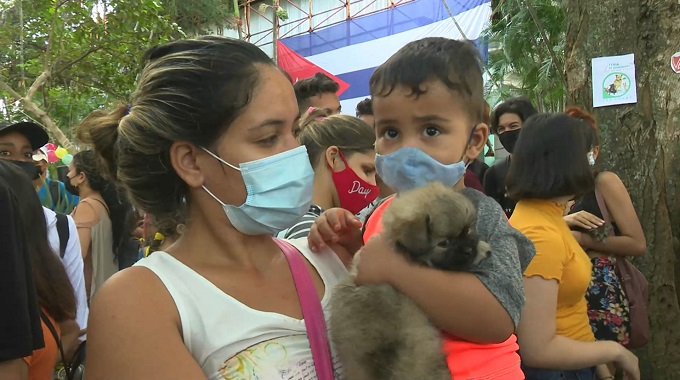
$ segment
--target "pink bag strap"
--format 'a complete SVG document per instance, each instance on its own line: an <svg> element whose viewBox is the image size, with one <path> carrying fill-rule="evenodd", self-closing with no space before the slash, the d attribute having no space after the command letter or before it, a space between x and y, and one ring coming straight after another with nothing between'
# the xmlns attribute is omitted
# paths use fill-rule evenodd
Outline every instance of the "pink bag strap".
<svg viewBox="0 0 680 380"><path fill-rule="evenodd" d="M290 267L300 303L310 345L315 368L318 380L334 380L334 375L325 319L320 300L306 264L301 253L291 244L283 240L273 239L284 254Z"/></svg>

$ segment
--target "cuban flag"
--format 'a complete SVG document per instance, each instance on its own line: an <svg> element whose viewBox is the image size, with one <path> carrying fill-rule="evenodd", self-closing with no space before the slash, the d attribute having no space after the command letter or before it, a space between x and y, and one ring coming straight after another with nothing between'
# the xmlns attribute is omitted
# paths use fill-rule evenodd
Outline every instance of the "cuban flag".
<svg viewBox="0 0 680 380"><path fill-rule="evenodd" d="M468 39L476 41L482 54L482 59L486 60L486 44L480 41L480 36L487 26L492 12L490 0L446 0L455 18L454 23L441 0L414 0L398 7L350 20L309 33L283 39L278 42L278 65L292 76L293 81L313 76L317 72L323 72L340 84L339 95L344 113L353 114L357 103L370 95L369 90L369 80L374 70L407 43L427 37L444 37L462 40L463 35L459 32L456 21Z"/></svg>

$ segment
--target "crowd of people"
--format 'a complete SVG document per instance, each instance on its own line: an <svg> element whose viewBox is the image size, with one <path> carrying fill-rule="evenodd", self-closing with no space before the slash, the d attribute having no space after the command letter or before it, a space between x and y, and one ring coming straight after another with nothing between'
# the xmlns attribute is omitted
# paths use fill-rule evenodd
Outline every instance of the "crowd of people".
<svg viewBox="0 0 680 380"><path fill-rule="evenodd" d="M34 122L0 123L0 246L2 265L0 379L52 380L56 369L72 380L85 367L86 379L343 379L343 362L330 350L332 373L325 375L310 324L325 326L334 287L351 274L357 284L389 284L413 300L442 332L442 346L452 378L513 380L612 379L618 370L633 380L640 380L637 358L629 351L632 324L628 300L616 271L617 261L646 253L646 241L627 190L617 174L597 169L600 146L596 119L578 106L556 113L539 113L527 98L508 99L492 109L484 100L481 62L473 43L431 37L409 43L376 69L370 80L371 97L357 104L356 116L343 115L336 82L321 73L294 83L262 50L247 42L217 36L168 42L146 52L136 87L127 104L93 112L74 128L80 144L91 149L79 151L60 177L49 167L44 149L49 135ZM382 216L399 193L414 190L437 181L462 192L477 208L476 232L493 250L473 273L443 271L410 263L382 232ZM482 160L492 132L510 155L489 168ZM304 261L311 291L303 298L292 256ZM304 299L320 305L323 315L309 313Z"/></svg>

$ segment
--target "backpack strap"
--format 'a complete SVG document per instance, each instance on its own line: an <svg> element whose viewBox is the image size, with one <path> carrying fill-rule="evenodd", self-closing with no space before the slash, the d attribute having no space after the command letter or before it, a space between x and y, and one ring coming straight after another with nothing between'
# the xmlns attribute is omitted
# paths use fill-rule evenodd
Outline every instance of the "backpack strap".
<svg viewBox="0 0 680 380"><path fill-rule="evenodd" d="M600 191L597 189L595 189L595 194L598 206L603 216L603 218L606 224L607 223L612 224L612 220L608 209L604 200L604 198ZM608 236L612 236L615 235L613 228L609 232Z"/></svg>
<svg viewBox="0 0 680 380"><path fill-rule="evenodd" d="M49 192L51 196L52 200L52 208L55 210L60 200L60 193L59 182L54 180L50 180L49 183Z"/></svg>
<svg viewBox="0 0 680 380"><path fill-rule="evenodd" d="M60 213L56 213L56 217L57 219L56 224L59 240L60 253L60 257L63 259L65 255L70 233L69 229L68 220L68 215Z"/></svg>

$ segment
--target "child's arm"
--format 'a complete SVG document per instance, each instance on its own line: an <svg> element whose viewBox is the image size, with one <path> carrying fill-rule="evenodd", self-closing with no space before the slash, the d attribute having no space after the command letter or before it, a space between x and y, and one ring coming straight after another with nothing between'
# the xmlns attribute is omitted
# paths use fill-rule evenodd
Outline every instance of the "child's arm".
<svg viewBox="0 0 680 380"><path fill-rule="evenodd" d="M360 257L356 282L362 284L388 283L413 300L428 316L437 327L459 338L480 343L499 343L507 340L514 330L513 320L498 300L476 276L470 273L448 272L411 264L401 255L396 252L387 239L380 235L376 235L369 240L359 253Z"/></svg>
<svg viewBox="0 0 680 380"><path fill-rule="evenodd" d="M332 208L323 212L315 221L311 228L308 237L308 243L312 251L318 252L326 246L328 246L340 256L353 256L360 249L363 244L361 232L362 224L357 217L347 210L340 208Z"/></svg>

